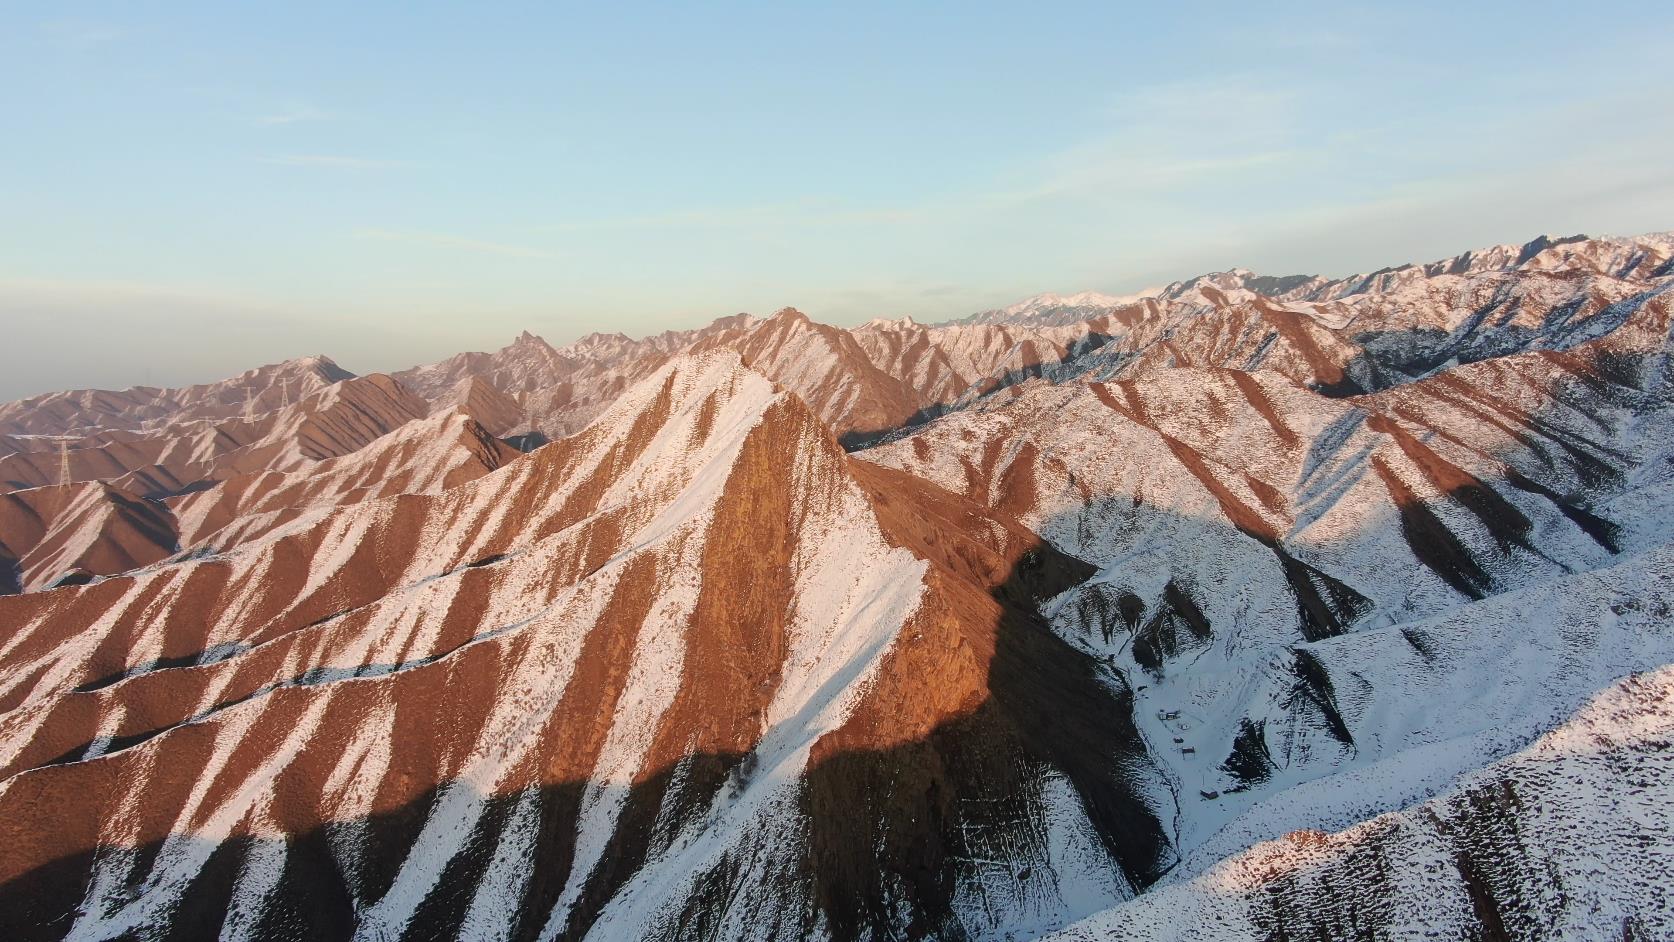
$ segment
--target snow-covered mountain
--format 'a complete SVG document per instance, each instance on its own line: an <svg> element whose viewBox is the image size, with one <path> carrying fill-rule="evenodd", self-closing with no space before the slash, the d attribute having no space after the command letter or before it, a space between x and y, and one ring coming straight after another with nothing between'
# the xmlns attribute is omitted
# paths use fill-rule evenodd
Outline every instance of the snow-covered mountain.
<svg viewBox="0 0 1674 942"><path fill-rule="evenodd" d="M264 412L251 407L234 418L189 420L184 418L109 440L100 432L84 437L63 433L33 436L25 449L0 458L0 486L14 490L60 482L66 451L70 481L114 480L143 495L157 497L181 492L200 483L233 474L267 470L291 470L307 463L351 452L401 425L427 415L431 407L385 374L373 374L337 381L288 404Z"/></svg>
<svg viewBox="0 0 1674 942"><path fill-rule="evenodd" d="M354 376L325 356L312 356L257 368L220 382L173 389L134 387L124 390L79 390L46 394L0 405L0 435L64 435L150 429L182 421L235 418L253 409L267 410L300 399L317 390Z"/></svg>
<svg viewBox="0 0 1674 942"><path fill-rule="evenodd" d="M365 501L267 541L86 587L6 599L9 638L0 723L0 884L8 933L107 936L215 923L264 934L661 936L699 919L724 935L957 931L962 926L1054 925L1153 880L1173 858L1149 802L1159 784L1125 715L1126 689L1045 629L1031 603L1060 591L1081 569L1019 526L944 491L849 459L806 407L726 352L677 359L630 391L584 433L446 493ZM1002 881L983 858L1006 860ZM1013 867L1035 872L1013 887Z"/></svg>
<svg viewBox="0 0 1674 942"><path fill-rule="evenodd" d="M1063 551L1100 567L1097 574L1046 606L1056 630L1137 683L1136 715L1180 802L1172 841L1183 857L1213 860L1294 827L1342 827L1365 817L1328 816L1316 805L1275 832L1263 809L1317 778L1344 775L1374 760L1434 788L1507 751L1554 723L1618 676L1657 668L1674 654L1667 606L1639 599L1653 615L1618 639L1619 605L1568 603L1579 571L1639 572L1637 560L1665 552L1674 517L1667 504L1674 432L1668 352L1670 307L1649 302L1635 308L1615 330L1562 351L1536 350L1458 366L1422 380L1347 399L1324 395L1277 374L1173 367L1114 383L1034 384L1016 396L945 417L917 434L862 454L1013 514ZM1515 619L1492 622L1487 601L1505 592L1529 601ZM1505 673L1481 669L1521 643L1535 662ZM1452 612L1447 644L1429 644L1425 619ZM1383 792L1381 811L1428 796L1416 787ZM1272 834L1228 838L1233 821ZM1432 685L1458 692L1457 702L1445 707ZM1562 615L1541 614L1562 597ZM1630 580L1629 595L1651 590Z"/></svg>
<svg viewBox="0 0 1674 942"><path fill-rule="evenodd" d="M746 314L718 319L707 327L688 331L672 331L635 341L621 333L592 334L557 349L527 330L507 346L493 353L464 353L435 364L416 367L393 374L403 385L444 408L459 400L461 384L471 379L514 400L518 408L517 430L557 437L572 434L585 427L633 384L639 382L673 357L714 334L748 329L758 321Z"/></svg>
<svg viewBox="0 0 1674 942"><path fill-rule="evenodd" d="M843 330L790 309L642 339L599 333L558 348L527 332L502 350L358 378L317 357L186 390L63 393L0 407L0 710L0 935L9 938L931 939L1660 938L1673 935L1674 838L1664 818L1674 683L1674 237L1540 239L1341 279L1214 272L1132 298L1049 295L945 325L881 319Z"/></svg>
<svg viewBox="0 0 1674 942"><path fill-rule="evenodd" d="M1065 326L1088 320L1157 295L1159 291L1153 290L1130 295L1116 296L1092 292L1081 292L1069 295L1042 293L1005 307L976 313L963 318L947 322L947 326L958 325L997 324L1020 326Z"/></svg>

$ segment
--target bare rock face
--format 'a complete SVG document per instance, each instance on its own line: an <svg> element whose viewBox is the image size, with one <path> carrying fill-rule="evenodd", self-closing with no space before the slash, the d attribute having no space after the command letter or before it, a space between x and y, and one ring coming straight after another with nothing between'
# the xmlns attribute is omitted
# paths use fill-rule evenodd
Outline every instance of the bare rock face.
<svg viewBox="0 0 1674 942"><path fill-rule="evenodd" d="M942 326L883 319L843 330L789 309L641 339L599 333L558 348L527 332L502 350L356 378L317 357L190 389L61 393L0 409L0 938L924 939L1669 937L1674 842L1663 819L1674 649L1674 261L1674 238L1627 239L1544 238L1341 279L1220 271L1132 297L1048 295Z"/></svg>

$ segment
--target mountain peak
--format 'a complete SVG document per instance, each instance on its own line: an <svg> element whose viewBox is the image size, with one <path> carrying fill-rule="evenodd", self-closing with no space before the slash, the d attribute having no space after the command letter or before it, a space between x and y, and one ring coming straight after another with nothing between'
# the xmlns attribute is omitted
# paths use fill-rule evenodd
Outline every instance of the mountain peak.
<svg viewBox="0 0 1674 942"><path fill-rule="evenodd" d="M872 328L909 329L921 326L908 314L901 317L892 319L880 317L869 321L862 326Z"/></svg>
<svg viewBox="0 0 1674 942"><path fill-rule="evenodd" d="M1588 241L1589 237L1583 234L1579 234L1562 237L1554 237L1549 234L1542 234L1522 246L1516 261L1514 265L1521 265L1527 262L1547 249L1555 246Z"/></svg>
<svg viewBox="0 0 1674 942"><path fill-rule="evenodd" d="M720 317L711 322L708 329L725 329L746 327L758 323L758 318L751 314L743 312Z"/></svg>

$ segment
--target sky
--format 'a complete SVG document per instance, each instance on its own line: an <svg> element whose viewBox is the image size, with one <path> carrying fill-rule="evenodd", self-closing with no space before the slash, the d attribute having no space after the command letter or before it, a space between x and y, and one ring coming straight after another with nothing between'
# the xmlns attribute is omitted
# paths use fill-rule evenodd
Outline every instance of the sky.
<svg viewBox="0 0 1674 942"><path fill-rule="evenodd" d="M912 4L208 3L133 1L116 3L0 2L0 400L61 388L203 382L290 357L323 352L355 372L396 369L470 349L495 349L526 328L559 345L596 329L640 335L791 306L835 325L903 315L934 322L1048 292L1126 292L1236 265L1265 272L1342 275L1550 233L1630 234L1674 228L1674 118L1665 81L1674 17L1666 3L1432 3Z"/></svg>

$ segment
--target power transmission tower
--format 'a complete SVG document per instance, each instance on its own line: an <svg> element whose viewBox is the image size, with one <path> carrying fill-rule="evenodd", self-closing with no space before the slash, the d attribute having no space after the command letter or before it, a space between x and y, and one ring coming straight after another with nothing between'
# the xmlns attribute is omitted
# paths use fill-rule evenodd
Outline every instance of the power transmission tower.
<svg viewBox="0 0 1674 942"><path fill-rule="evenodd" d="M70 466L68 439L60 439L60 460L59 485L69 485L72 481Z"/></svg>
<svg viewBox="0 0 1674 942"><path fill-rule="evenodd" d="M245 394L245 400L243 416L245 422L249 422L253 419L254 409L254 401L251 387L246 387Z"/></svg>

